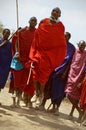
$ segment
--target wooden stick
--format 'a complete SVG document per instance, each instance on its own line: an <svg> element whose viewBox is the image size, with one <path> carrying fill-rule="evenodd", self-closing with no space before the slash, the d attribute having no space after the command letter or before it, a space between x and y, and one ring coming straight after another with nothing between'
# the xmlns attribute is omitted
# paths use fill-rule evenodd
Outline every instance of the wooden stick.
<svg viewBox="0 0 86 130"><path fill-rule="evenodd" d="M18 9L18 0L16 0L16 10L17 22L17 31L19 27L19 22ZM14 35L16 32L7 40L3 41L0 45L0 47L1 47L6 44L6 42L10 40ZM19 32L18 34L18 53L19 51Z"/></svg>
<svg viewBox="0 0 86 130"><path fill-rule="evenodd" d="M51 102L48 107L47 110L48 111L53 103Z"/></svg>
<svg viewBox="0 0 86 130"><path fill-rule="evenodd" d="M18 10L18 0L16 0L16 10L17 22L17 30L19 27L19 21Z"/></svg>
<svg viewBox="0 0 86 130"><path fill-rule="evenodd" d="M32 61L31 63L29 73L27 81L27 85L28 85L30 81L31 74L33 67L32 69L33 63Z"/></svg>
<svg viewBox="0 0 86 130"><path fill-rule="evenodd" d="M17 31L19 27L19 20L18 7L18 0L16 0L16 10L17 22ZM17 33L18 39L18 44L17 42L18 46L17 44L18 48L19 55L20 57L20 53L19 42L19 32Z"/></svg>
<svg viewBox="0 0 86 130"><path fill-rule="evenodd" d="M8 39L3 41L0 45L0 47L4 46L8 41L10 41L15 34L17 32L13 33L13 35Z"/></svg>

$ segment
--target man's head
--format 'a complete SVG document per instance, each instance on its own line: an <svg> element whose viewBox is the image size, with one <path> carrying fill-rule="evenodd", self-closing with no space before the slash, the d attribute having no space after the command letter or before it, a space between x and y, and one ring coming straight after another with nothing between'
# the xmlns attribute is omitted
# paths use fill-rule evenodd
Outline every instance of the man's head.
<svg viewBox="0 0 86 130"><path fill-rule="evenodd" d="M37 18L35 17L31 17L29 21L30 26L31 28L35 28L35 27L37 24Z"/></svg>
<svg viewBox="0 0 86 130"><path fill-rule="evenodd" d="M61 12L60 8L56 7L53 9L52 9L51 13L51 17L55 18L56 20L61 16Z"/></svg>
<svg viewBox="0 0 86 130"><path fill-rule="evenodd" d="M83 52L86 46L86 42L83 40L81 40L81 42L80 40L78 44L79 50Z"/></svg>
<svg viewBox="0 0 86 130"><path fill-rule="evenodd" d="M7 40L10 35L10 30L6 28L6 29L3 30L3 39L6 40Z"/></svg>
<svg viewBox="0 0 86 130"><path fill-rule="evenodd" d="M65 36L67 43L71 37L71 34L69 32L65 32Z"/></svg>

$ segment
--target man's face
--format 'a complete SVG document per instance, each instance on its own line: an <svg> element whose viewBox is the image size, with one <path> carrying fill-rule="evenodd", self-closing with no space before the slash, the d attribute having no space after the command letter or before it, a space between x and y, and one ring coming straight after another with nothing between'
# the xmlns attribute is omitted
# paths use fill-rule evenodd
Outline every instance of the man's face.
<svg viewBox="0 0 86 130"><path fill-rule="evenodd" d="M30 20L30 25L31 27L35 27L37 25L37 21L34 17L34 19Z"/></svg>
<svg viewBox="0 0 86 130"><path fill-rule="evenodd" d="M3 37L6 41L10 35L10 31L6 30L5 31L3 34Z"/></svg>
<svg viewBox="0 0 86 130"><path fill-rule="evenodd" d="M51 13L52 16L56 18L54 19L58 19L61 15L61 11L58 9L53 9Z"/></svg>
<svg viewBox="0 0 86 130"><path fill-rule="evenodd" d="M84 50L86 46L86 44L84 43L79 43L79 47L80 51L84 51Z"/></svg>

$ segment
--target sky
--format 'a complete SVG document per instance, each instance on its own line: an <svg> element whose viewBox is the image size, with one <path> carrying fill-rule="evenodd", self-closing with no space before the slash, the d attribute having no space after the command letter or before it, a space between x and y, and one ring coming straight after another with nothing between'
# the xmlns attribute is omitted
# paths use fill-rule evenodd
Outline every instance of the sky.
<svg viewBox="0 0 86 130"><path fill-rule="evenodd" d="M28 26L28 22L30 18L30 17L34 16L38 18L38 24L40 20L47 17L50 17L51 12L54 7L59 7L61 10L61 15L60 19L63 23L65 27L65 31L67 31L71 33L71 37L70 42L74 44L76 47L76 43L77 43L81 40L85 40L86 42L86 0L18 0L18 19L19 27L23 27ZM16 4L16 0L0 0L0 21L4 26L4 28L8 28L12 30L16 30L17 28L17 21Z"/></svg>

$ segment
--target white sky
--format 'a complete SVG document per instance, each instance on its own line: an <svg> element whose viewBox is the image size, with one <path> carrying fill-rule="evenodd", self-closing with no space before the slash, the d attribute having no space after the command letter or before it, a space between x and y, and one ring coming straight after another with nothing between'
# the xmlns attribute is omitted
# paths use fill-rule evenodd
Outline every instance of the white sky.
<svg viewBox="0 0 86 130"><path fill-rule="evenodd" d="M81 40L85 40L86 42L86 0L18 0L19 23L19 26L23 27L28 25L28 21L30 17L35 16L37 17L38 21L38 22L42 19L46 17L50 17L51 10L55 7L60 7L62 13L60 19L64 24L65 26L65 31L69 31L70 32L72 36L70 40L76 47L76 43L80 41ZM8 28L12 30L15 30L17 27L16 9L16 0L0 0L0 22L2 22L4 26L4 27Z"/></svg>

